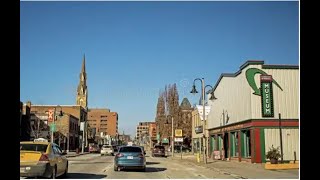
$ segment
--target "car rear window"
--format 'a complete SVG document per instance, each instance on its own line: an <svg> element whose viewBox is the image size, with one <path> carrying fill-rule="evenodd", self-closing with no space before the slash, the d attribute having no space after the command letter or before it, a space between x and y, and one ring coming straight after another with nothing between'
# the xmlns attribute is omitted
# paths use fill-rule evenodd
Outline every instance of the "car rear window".
<svg viewBox="0 0 320 180"><path fill-rule="evenodd" d="M111 146L105 145L101 147L105 148L111 148Z"/></svg>
<svg viewBox="0 0 320 180"><path fill-rule="evenodd" d="M48 145L46 144L20 144L20 150L33 151L42 152L46 152Z"/></svg>
<svg viewBox="0 0 320 180"><path fill-rule="evenodd" d="M165 149L164 146L155 146L155 148L161 149Z"/></svg>
<svg viewBox="0 0 320 180"><path fill-rule="evenodd" d="M142 152L142 149L139 147L121 147L119 151L120 152Z"/></svg>

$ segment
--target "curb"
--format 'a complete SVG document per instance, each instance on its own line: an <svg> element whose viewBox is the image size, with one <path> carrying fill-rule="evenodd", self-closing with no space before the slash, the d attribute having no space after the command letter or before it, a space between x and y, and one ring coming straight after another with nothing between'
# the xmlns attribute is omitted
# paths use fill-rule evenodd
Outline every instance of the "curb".
<svg viewBox="0 0 320 180"><path fill-rule="evenodd" d="M82 153L84 154L80 153L79 154L69 155L64 156L68 158L69 157L75 157L87 154L90 154L88 153Z"/></svg>

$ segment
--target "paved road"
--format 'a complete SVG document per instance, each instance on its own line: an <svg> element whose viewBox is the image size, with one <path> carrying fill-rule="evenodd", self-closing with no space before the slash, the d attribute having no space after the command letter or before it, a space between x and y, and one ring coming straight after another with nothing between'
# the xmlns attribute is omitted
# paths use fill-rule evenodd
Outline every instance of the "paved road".
<svg viewBox="0 0 320 180"><path fill-rule="evenodd" d="M208 178L231 179L235 179L228 175L218 173L203 167L194 166L186 163L182 163L177 160L171 160L171 158L151 157L147 155L147 165L146 172L141 172L133 170L127 170L118 172L113 170L113 156L104 156L102 157L98 154L89 154L80 156L67 158L69 159L69 172L67 178L74 179L100 179L104 178L111 179L173 179L203 179Z"/></svg>

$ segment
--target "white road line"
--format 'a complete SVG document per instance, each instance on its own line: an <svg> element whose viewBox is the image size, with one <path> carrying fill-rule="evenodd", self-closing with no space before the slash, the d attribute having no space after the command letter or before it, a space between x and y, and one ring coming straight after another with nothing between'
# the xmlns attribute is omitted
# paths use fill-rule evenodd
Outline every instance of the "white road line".
<svg viewBox="0 0 320 180"><path fill-rule="evenodd" d="M111 164L110 164L105 168L101 171L103 172L106 172L112 167L113 163Z"/></svg>

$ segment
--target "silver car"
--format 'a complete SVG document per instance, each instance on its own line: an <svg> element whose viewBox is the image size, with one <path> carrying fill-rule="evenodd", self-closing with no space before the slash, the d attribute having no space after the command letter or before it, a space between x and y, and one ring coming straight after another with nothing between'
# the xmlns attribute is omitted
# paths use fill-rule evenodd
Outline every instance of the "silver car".
<svg viewBox="0 0 320 180"><path fill-rule="evenodd" d="M101 148L100 155L101 153L101 156L107 155L111 155L114 156L114 151L113 146L109 145L103 145Z"/></svg>

